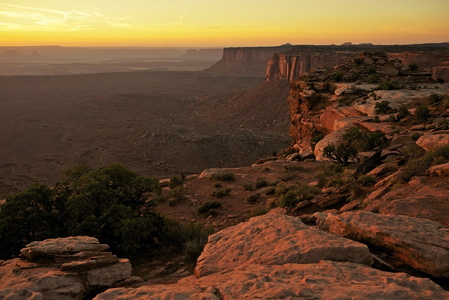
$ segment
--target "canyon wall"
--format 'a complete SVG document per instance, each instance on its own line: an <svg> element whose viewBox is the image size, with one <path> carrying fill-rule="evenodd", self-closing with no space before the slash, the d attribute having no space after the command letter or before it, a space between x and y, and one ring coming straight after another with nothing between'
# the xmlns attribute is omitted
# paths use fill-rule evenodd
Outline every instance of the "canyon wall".
<svg viewBox="0 0 449 300"><path fill-rule="evenodd" d="M267 67L267 63L275 53L284 52L290 50L292 46L280 46L278 47L253 47L231 48L225 48L223 51L223 56L220 61L206 71L217 73L231 74L250 75L257 75L264 76Z"/></svg>
<svg viewBox="0 0 449 300"><path fill-rule="evenodd" d="M275 53L268 62L266 73L266 77L267 81L274 80L281 81L286 80L291 81L303 74L319 69L332 67L357 57L359 56L359 52L334 52L332 53L300 53L291 55L289 54Z"/></svg>

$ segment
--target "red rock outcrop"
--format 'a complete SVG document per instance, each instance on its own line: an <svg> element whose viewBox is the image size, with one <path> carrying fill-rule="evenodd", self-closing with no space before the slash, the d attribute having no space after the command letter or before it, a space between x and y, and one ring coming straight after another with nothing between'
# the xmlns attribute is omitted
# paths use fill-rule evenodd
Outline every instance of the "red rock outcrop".
<svg viewBox="0 0 449 300"><path fill-rule="evenodd" d="M230 48L225 48L223 51L223 55L222 59L206 71L221 73L256 75L264 76L267 67L267 63L275 53L285 51L292 48L291 46L283 46L279 47L252 47Z"/></svg>
<svg viewBox="0 0 449 300"><path fill-rule="evenodd" d="M435 277L444 278L449 278L449 229L443 227L439 224L429 220L414 218L406 216L375 214L370 212L360 211L352 211L336 215L328 213L316 213L317 223L320 228L347 238L365 242L371 247L379 249L383 249L399 260L415 269Z"/></svg>
<svg viewBox="0 0 449 300"><path fill-rule="evenodd" d="M428 279L413 277L403 273L392 273L380 271L363 265L347 262L322 261L315 264L290 264L266 266L262 265L250 265L228 272L222 272L202 277L198 279L193 276L179 280L177 284L144 286L136 288L114 288L96 296L93 300L106 300L113 299L120 300L131 299L135 300L154 299L276 299L396 299L400 300L419 299L445 299L449 298L449 293Z"/></svg>
<svg viewBox="0 0 449 300"><path fill-rule="evenodd" d="M131 277L132 268L128 259L120 259L108 252L102 252L110 247L104 244L100 244L96 238L82 236L59 238L32 242L21 250L24 259L14 259L4 262L0 267L0 299L48 299L52 300L81 299L93 288L108 288Z"/></svg>
<svg viewBox="0 0 449 300"><path fill-rule="evenodd" d="M329 68L337 65L352 59L358 57L358 52L333 52L331 53L301 53L293 54L275 53L268 62L266 73L266 80L268 81L272 80L283 81L291 81L295 79L299 76L309 72L324 68Z"/></svg>
<svg viewBox="0 0 449 300"><path fill-rule="evenodd" d="M277 214L270 214L252 218L248 221L223 230L209 237L208 242L197 262L194 274L200 277L226 270L231 270L251 264L274 265L282 265L288 263L298 263L302 264L319 262L320 260L347 261L368 265L372 264L373 260L369 251L365 245L346 239L342 239L306 225L298 218Z"/></svg>

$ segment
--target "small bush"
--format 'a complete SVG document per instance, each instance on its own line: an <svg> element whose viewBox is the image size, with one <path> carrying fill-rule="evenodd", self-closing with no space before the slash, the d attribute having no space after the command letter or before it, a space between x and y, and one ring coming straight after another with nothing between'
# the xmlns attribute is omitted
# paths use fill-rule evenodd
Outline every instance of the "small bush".
<svg viewBox="0 0 449 300"><path fill-rule="evenodd" d="M256 181L255 185L256 189L261 189L259 188L266 187L268 185L267 181L263 178L258 178Z"/></svg>
<svg viewBox="0 0 449 300"><path fill-rule="evenodd" d="M383 100L385 101L377 102L375 105L375 114L386 114L392 111L392 109L389 101Z"/></svg>
<svg viewBox="0 0 449 300"><path fill-rule="evenodd" d="M431 94L428 98L428 103L431 104L435 104L439 102L444 98L442 97L441 97L437 94Z"/></svg>
<svg viewBox="0 0 449 300"><path fill-rule="evenodd" d="M337 72L332 74L330 79L333 81L339 82L342 81L344 74L341 72Z"/></svg>
<svg viewBox="0 0 449 300"><path fill-rule="evenodd" d="M257 188L256 187L255 183L251 181L251 182L244 183L243 188L245 189L243 190L249 191L253 191Z"/></svg>
<svg viewBox="0 0 449 300"><path fill-rule="evenodd" d="M183 182L182 179L175 175L172 175L169 182L169 188L172 189L173 189L181 185L182 185Z"/></svg>
<svg viewBox="0 0 449 300"><path fill-rule="evenodd" d="M246 202L250 204L254 204L258 201L260 196L258 195L260 194L254 194L250 196L246 199Z"/></svg>
<svg viewBox="0 0 449 300"><path fill-rule="evenodd" d="M391 81L384 81L380 83L377 89L384 90L393 90L400 89L400 85L395 82Z"/></svg>
<svg viewBox="0 0 449 300"><path fill-rule="evenodd" d="M408 109L403 105L399 107L397 115L397 119L400 120L404 119L405 118L410 115L410 113Z"/></svg>
<svg viewBox="0 0 449 300"><path fill-rule="evenodd" d="M410 65L409 63L409 68L412 72L416 72L418 70L419 66L417 64L413 63L411 63Z"/></svg>
<svg viewBox="0 0 449 300"><path fill-rule="evenodd" d="M371 84L378 83L379 83L381 77L380 74L372 74L368 76L366 80L368 84L369 83Z"/></svg>
<svg viewBox="0 0 449 300"><path fill-rule="evenodd" d="M216 182L214 185L214 187L218 188L222 187L222 184L220 182Z"/></svg>
<svg viewBox="0 0 449 300"><path fill-rule="evenodd" d="M418 121L426 123L430 117L430 112L427 106L420 106L415 110L414 114L416 118Z"/></svg>
<svg viewBox="0 0 449 300"><path fill-rule="evenodd" d="M257 207L251 210L251 216L254 217L264 215L270 210L261 207Z"/></svg>
<svg viewBox="0 0 449 300"><path fill-rule="evenodd" d="M214 180L229 181L235 181L235 174L231 172L224 172L222 173L216 173L210 176L210 179Z"/></svg>
<svg viewBox="0 0 449 300"><path fill-rule="evenodd" d="M280 198L280 207L289 207L293 208L300 202L313 199L315 196L321 192L318 188L305 184L297 184L297 185L289 187L286 193L282 194Z"/></svg>
<svg viewBox="0 0 449 300"><path fill-rule="evenodd" d="M222 207L222 203L217 201L208 201L200 206L197 210L199 214L205 214L209 212L213 209L217 208L221 208Z"/></svg>
<svg viewBox="0 0 449 300"><path fill-rule="evenodd" d="M268 195L273 195L275 193L276 189L275 187L271 186L269 187L265 190L265 194Z"/></svg>
<svg viewBox="0 0 449 300"><path fill-rule="evenodd" d="M355 58L354 61L355 65L358 66L359 66L363 64L363 59L361 58Z"/></svg>
<svg viewBox="0 0 449 300"><path fill-rule="evenodd" d="M213 192L212 195L214 197L215 197L219 198L224 197L229 195L232 189L230 188L224 188L226 189L221 189Z"/></svg>

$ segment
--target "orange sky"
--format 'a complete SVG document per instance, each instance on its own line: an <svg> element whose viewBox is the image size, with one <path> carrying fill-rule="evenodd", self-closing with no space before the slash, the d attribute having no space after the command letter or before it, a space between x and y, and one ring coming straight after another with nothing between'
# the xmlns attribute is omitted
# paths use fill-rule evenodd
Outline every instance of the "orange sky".
<svg viewBox="0 0 449 300"><path fill-rule="evenodd" d="M277 45L285 43L300 44L339 44L349 41L354 43L397 44L439 42L449 42L449 0L443 0L287 0L230 0L226 1L200 0L170 0L164 1L118 0L3 0L0 4L0 46L27 45L98 46L195 46L208 47Z"/></svg>

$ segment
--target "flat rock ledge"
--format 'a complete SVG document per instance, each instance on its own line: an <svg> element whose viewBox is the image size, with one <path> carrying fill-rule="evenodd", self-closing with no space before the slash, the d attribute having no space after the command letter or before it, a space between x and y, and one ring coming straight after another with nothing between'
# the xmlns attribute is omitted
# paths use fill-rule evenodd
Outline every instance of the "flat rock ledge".
<svg viewBox="0 0 449 300"><path fill-rule="evenodd" d="M56 299L82 299L92 289L111 287L131 277L132 268L128 259L121 259L109 252L102 252L110 247L101 243L95 238L84 236L61 238L32 242L21 250L22 257L6 261L0 266L0 299Z"/></svg>
<svg viewBox="0 0 449 300"><path fill-rule="evenodd" d="M327 213L315 213L319 228L339 235L345 237L359 241L363 241L370 246L385 250L392 255L398 260L415 269L438 278L449 278L449 229L444 227L437 223L429 220L397 215L393 215L375 214L370 212L360 211L352 211L338 215Z"/></svg>
<svg viewBox="0 0 449 300"><path fill-rule="evenodd" d="M328 233L304 224L299 218L278 214L270 214L252 218L248 221L223 230L209 237L208 242L198 260L194 275L198 277L226 270L233 270L243 266L252 264L273 265L282 265L288 263L316 263L321 260L346 261L369 265L373 264L373 258L366 245Z"/></svg>
<svg viewBox="0 0 449 300"><path fill-rule="evenodd" d="M395 299L399 300L422 299L448 299L449 293L428 279L415 277L402 273L390 273L374 269L364 265L347 262L322 261L318 263L307 264L261 265L247 265L236 270L217 273L198 278L192 276L182 279L177 284L144 286L137 288L114 288L96 296L93 300L106 300L113 299L120 300L131 299L135 300L152 299L208 299L212 300L225 299Z"/></svg>

